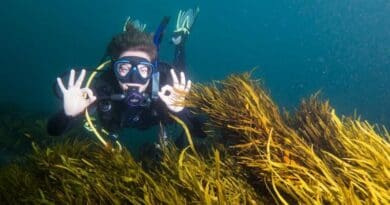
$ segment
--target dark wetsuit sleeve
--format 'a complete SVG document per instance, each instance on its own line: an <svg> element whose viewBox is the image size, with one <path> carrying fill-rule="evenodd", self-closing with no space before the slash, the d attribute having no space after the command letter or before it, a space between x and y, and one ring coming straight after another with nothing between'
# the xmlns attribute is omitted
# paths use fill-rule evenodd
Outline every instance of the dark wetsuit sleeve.
<svg viewBox="0 0 390 205"><path fill-rule="evenodd" d="M200 137L202 138L206 136L206 135L202 129L202 127L204 124L204 120L202 120L200 116L193 114L188 108L184 108L183 110L174 114L178 117L185 123L188 128L190 132L193 137Z"/></svg>
<svg viewBox="0 0 390 205"><path fill-rule="evenodd" d="M186 71L185 53L185 49L184 42L183 42L178 45L175 46L174 56L173 65L174 66L175 66L177 70L182 71Z"/></svg>
<svg viewBox="0 0 390 205"><path fill-rule="evenodd" d="M69 128L72 121L75 120L74 117L67 116L64 111L65 110L61 110L50 118L48 121L47 126L47 132L50 134L48 135L57 136L61 135Z"/></svg>
<svg viewBox="0 0 390 205"><path fill-rule="evenodd" d="M79 116L71 117L66 115L63 109L57 113L50 118L49 119L47 125L47 131L49 135L55 136L59 136L63 134L71 128L80 123L80 122L83 118L83 114L77 115Z"/></svg>

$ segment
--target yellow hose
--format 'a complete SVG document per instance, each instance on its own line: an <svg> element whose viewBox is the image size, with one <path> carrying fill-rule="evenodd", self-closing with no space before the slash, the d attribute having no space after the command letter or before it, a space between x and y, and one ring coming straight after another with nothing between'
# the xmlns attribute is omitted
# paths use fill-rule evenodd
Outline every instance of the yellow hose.
<svg viewBox="0 0 390 205"><path fill-rule="evenodd" d="M94 133L101 143L106 147L108 147L108 144L103 138L97 130L95 126L93 124L91 118L89 114L88 109L86 109L85 112L85 116L88 123ZM101 70L111 62L112 61L108 60L99 65L95 70L90 76L86 84L86 88L89 88L94 78L98 72L99 71Z"/></svg>

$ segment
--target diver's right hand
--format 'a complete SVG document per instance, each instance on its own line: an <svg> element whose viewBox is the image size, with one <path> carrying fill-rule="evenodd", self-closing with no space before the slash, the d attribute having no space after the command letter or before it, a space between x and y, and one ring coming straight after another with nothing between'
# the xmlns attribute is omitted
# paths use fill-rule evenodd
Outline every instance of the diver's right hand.
<svg viewBox="0 0 390 205"><path fill-rule="evenodd" d="M81 73L76 82L74 82L75 76L75 72L72 68L70 75L68 85L68 89L66 89L61 79L62 78L57 78L57 82L63 94L64 104L64 110L66 115L68 116L72 116L73 117L78 115L83 112L86 108L96 100L96 98L93 94L92 90L88 88L81 88L82 83L85 77L86 72L84 68L81 72Z"/></svg>

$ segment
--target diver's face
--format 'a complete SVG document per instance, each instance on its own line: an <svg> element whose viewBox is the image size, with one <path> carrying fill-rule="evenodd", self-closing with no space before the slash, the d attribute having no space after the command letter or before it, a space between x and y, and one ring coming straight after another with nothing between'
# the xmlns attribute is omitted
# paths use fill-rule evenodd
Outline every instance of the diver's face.
<svg viewBox="0 0 390 205"><path fill-rule="evenodd" d="M130 88L136 88L138 87L140 93L145 91L148 85L150 80L148 80L145 84L131 83L123 83L119 81L118 82L122 90L127 90ZM140 51L129 50L124 52L118 57L120 58L128 56L133 56L142 58L146 59L150 62L151 62L151 58L146 52ZM142 77L144 77L148 75L148 72L150 72L146 66L140 66L138 71ZM127 64L120 68L119 73L121 75L125 76L127 73L131 68Z"/></svg>

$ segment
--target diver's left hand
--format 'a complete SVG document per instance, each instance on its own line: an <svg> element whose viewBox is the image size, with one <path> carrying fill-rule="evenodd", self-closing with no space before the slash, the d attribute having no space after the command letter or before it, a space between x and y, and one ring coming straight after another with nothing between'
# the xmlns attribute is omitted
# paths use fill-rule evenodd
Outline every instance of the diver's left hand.
<svg viewBox="0 0 390 205"><path fill-rule="evenodd" d="M180 72L180 83L174 70L174 69L170 70L173 81L173 86L169 85L166 85L162 87L160 92L158 94L161 99L167 106L171 111L175 112L179 112L183 110L184 108L184 103L186 95L189 93L191 86L191 82L189 79L186 83L185 74L182 72Z"/></svg>

